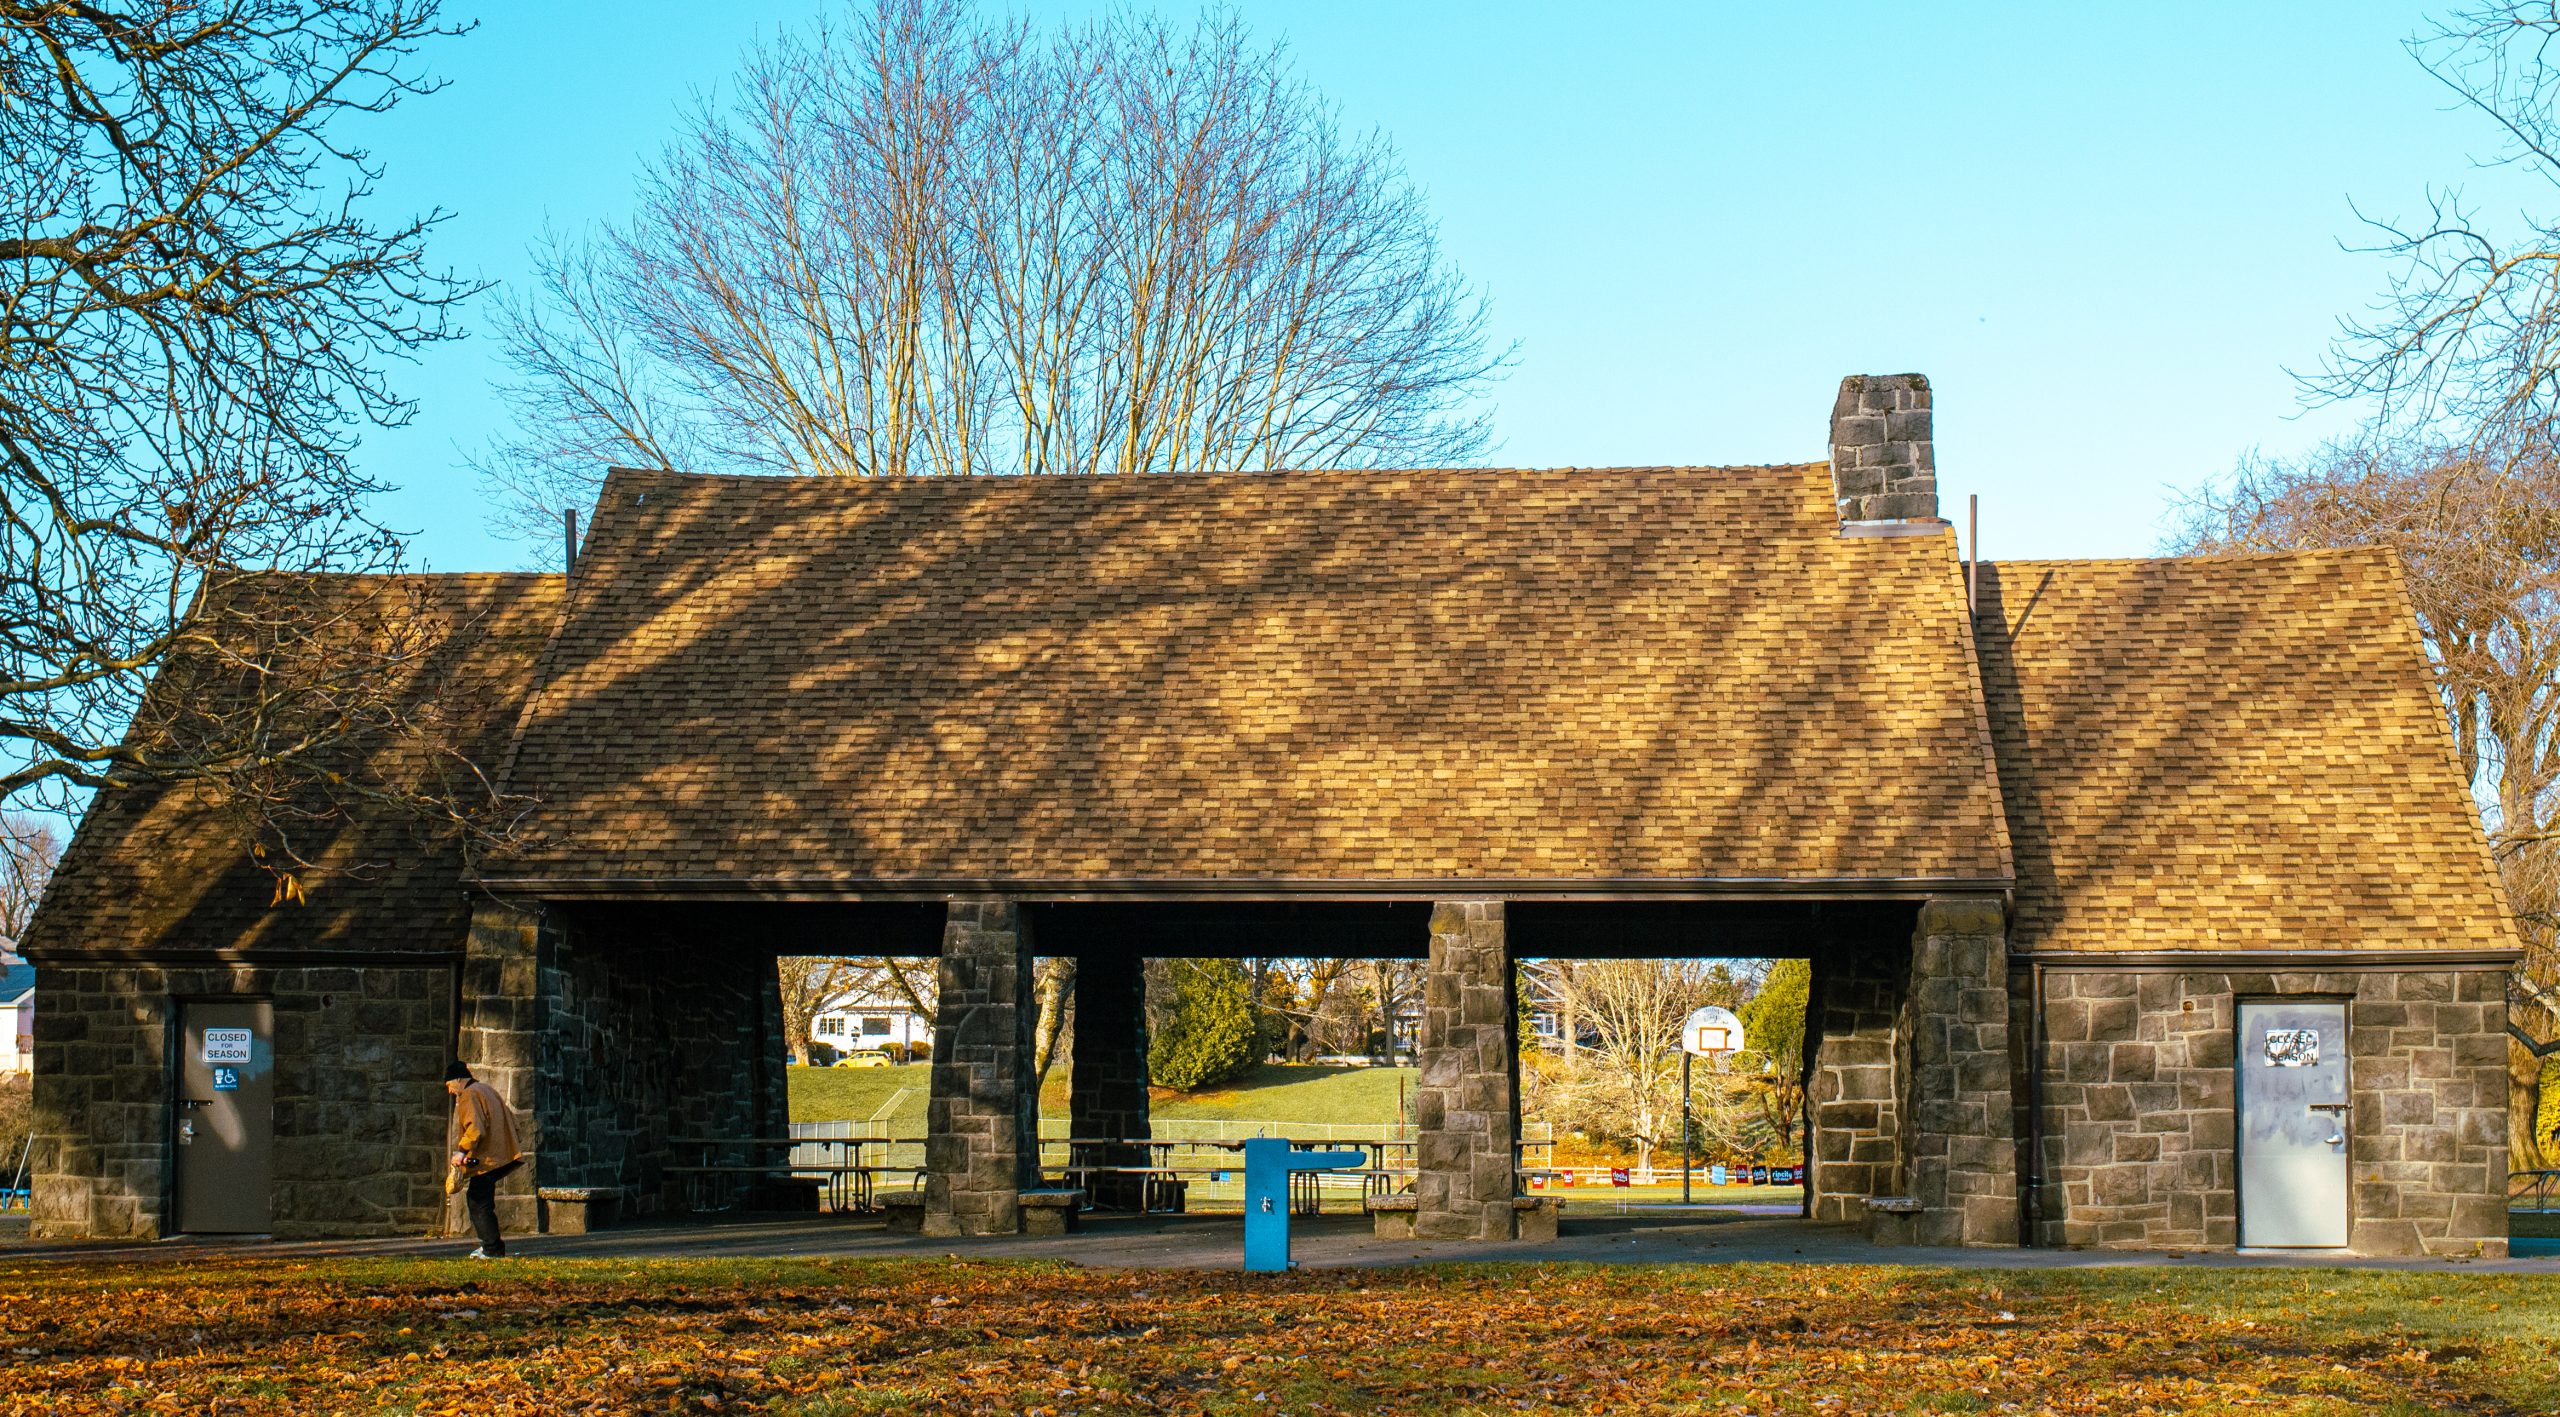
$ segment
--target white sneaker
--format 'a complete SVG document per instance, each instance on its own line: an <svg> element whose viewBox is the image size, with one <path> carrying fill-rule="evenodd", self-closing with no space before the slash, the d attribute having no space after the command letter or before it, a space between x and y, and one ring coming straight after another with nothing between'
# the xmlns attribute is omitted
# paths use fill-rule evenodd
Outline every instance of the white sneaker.
<svg viewBox="0 0 2560 1417"><path fill-rule="evenodd" d="M490 1255L484 1248L475 1248L467 1257L473 1260L487 1260L502 1257Z"/></svg>

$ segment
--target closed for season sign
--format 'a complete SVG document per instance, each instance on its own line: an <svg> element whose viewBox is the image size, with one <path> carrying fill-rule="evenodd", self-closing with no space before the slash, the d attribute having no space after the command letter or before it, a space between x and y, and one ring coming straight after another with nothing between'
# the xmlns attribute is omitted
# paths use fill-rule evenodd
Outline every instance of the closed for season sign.
<svg viewBox="0 0 2560 1417"><path fill-rule="evenodd" d="M203 1033L202 1061L207 1064L245 1064L251 1061L252 1030L244 1028L207 1028Z"/></svg>

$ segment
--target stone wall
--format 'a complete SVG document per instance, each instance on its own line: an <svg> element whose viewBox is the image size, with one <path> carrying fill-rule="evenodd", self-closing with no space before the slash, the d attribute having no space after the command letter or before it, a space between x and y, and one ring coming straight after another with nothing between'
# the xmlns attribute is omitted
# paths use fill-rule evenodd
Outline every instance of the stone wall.
<svg viewBox="0 0 2560 1417"><path fill-rule="evenodd" d="M1144 961L1134 953L1084 955L1077 963L1070 1086L1070 1136L1078 1138L1143 1138L1151 1135L1148 1077L1149 1039L1145 1014ZM1143 1177L1100 1173L1084 1178L1096 1206L1137 1210L1143 1198ZM1147 1166L1151 1156L1145 1147L1095 1148L1079 1159L1087 1165Z"/></svg>
<svg viewBox="0 0 2560 1417"><path fill-rule="evenodd" d="M464 973L461 1057L517 1111L520 1140L535 1161L501 1183L498 1204L502 1224L515 1233L537 1228L537 1186L605 1187L618 1191L622 1215L674 1210L685 1197L666 1167L699 1160L695 1150L672 1147L673 1138L780 1136L789 1122L779 1002L772 952L761 943L658 930L620 913L600 918L556 908L540 918L491 901L475 912Z"/></svg>
<svg viewBox="0 0 2560 1417"><path fill-rule="evenodd" d="M1948 900L1924 904L1915 929L1907 1004L1908 1069L1901 1120L1905 1193L1920 1203L1914 1238L1929 1245L2015 1245L2019 1236L2004 910L1998 901Z"/></svg>
<svg viewBox="0 0 2560 1417"><path fill-rule="evenodd" d="M667 1166L699 1163L699 1149L674 1146L673 1139L779 1137L788 1133L787 1081L774 956L749 942L586 925L573 916L543 950L538 974L543 1010L539 1052L541 1143L535 1170L539 1186L616 1187L626 1214L676 1209L685 1197ZM736 1153L727 1160L779 1161L778 1152Z"/></svg>
<svg viewBox="0 0 2560 1417"><path fill-rule="evenodd" d="M40 966L35 1047L34 1234L40 1238L159 1239L171 1224L172 1052L181 998L271 998L275 1032L273 1233L279 1237L417 1235L438 1227L449 1107L441 1082L451 1039L453 976L450 966L370 965L344 967L154 966Z"/></svg>
<svg viewBox="0 0 2560 1417"><path fill-rule="evenodd" d="M1007 901L963 899L950 903L942 952L927 1127L924 1229L934 1235L1006 1235L1020 1230L1018 1193L1036 1179L1036 1090L1025 1083L1034 1025L1031 930L1020 906Z"/></svg>
<svg viewBox="0 0 2560 1417"><path fill-rule="evenodd" d="M1432 913L1415 1103L1418 1137L1416 1234L1423 1238L1514 1239L1519 1101L1516 992L1502 901L1438 902Z"/></svg>
<svg viewBox="0 0 2560 1417"><path fill-rule="evenodd" d="M1865 1219L1865 1198L1904 1194L1902 1075L1907 1044L1903 1031L1909 974L1908 946L1894 940L1838 941L1815 960L1808 1024L1809 1073L1807 1099L1810 1216L1817 1223L1858 1223Z"/></svg>
<svg viewBox="0 0 2560 1417"><path fill-rule="evenodd" d="M545 927L536 915L485 899L475 907L466 941L456 1049L460 1060L501 1095L515 1115L519 1145L537 1158L537 1165L522 1168L499 1183L495 1206L502 1227L511 1233L530 1233L538 1227L535 1193L540 1158L545 1148L537 1084L542 1004L536 988ZM446 1225L453 1234L463 1232L462 1204L458 1196L450 1204Z"/></svg>
<svg viewBox="0 0 2560 1417"><path fill-rule="evenodd" d="M1930 518L1938 516L1932 426L1932 393L1925 375L1854 375L1842 380L1831 421L1830 456L1839 514L1843 522Z"/></svg>
<svg viewBox="0 0 2560 1417"><path fill-rule="evenodd" d="M2044 976L2037 1237L2045 1245L2225 1249L2238 1244L2234 1042L2236 999L2295 995L2346 998L2351 1062L2350 1247L2363 1254L2505 1255L2506 1061L2504 977L2495 970L2334 969L2278 973L2048 967Z"/></svg>

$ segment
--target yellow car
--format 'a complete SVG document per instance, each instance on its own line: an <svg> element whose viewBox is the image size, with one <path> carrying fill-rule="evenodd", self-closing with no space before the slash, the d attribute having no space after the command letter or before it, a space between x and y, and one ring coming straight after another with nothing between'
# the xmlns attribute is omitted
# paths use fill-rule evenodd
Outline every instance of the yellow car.
<svg viewBox="0 0 2560 1417"><path fill-rule="evenodd" d="M844 1055L839 1065L865 1068L891 1066L893 1061L887 1053L881 1050L871 1049L850 1052Z"/></svg>

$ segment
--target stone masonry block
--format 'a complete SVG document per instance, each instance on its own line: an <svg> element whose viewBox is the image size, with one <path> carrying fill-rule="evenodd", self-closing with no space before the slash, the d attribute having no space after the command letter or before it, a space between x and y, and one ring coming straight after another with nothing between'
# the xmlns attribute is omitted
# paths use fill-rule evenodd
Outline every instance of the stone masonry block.
<svg viewBox="0 0 2560 1417"><path fill-rule="evenodd" d="M1514 968L1506 937L1504 908L1499 900L1439 901L1431 914L1421 1033L1421 1065L1417 1094L1419 1196L1414 1233L1425 1238L1509 1239L1514 1233L1512 1202L1517 1193L1518 1094Z"/></svg>
<svg viewBox="0 0 2560 1417"><path fill-rule="evenodd" d="M1031 929L1018 904L1006 900L959 898L949 903L939 971L940 997L931 1067L923 1233L938 1236L1013 1234L1020 1229L1019 1193L1036 1185L1036 1090L1027 1083L1034 1013Z"/></svg>

